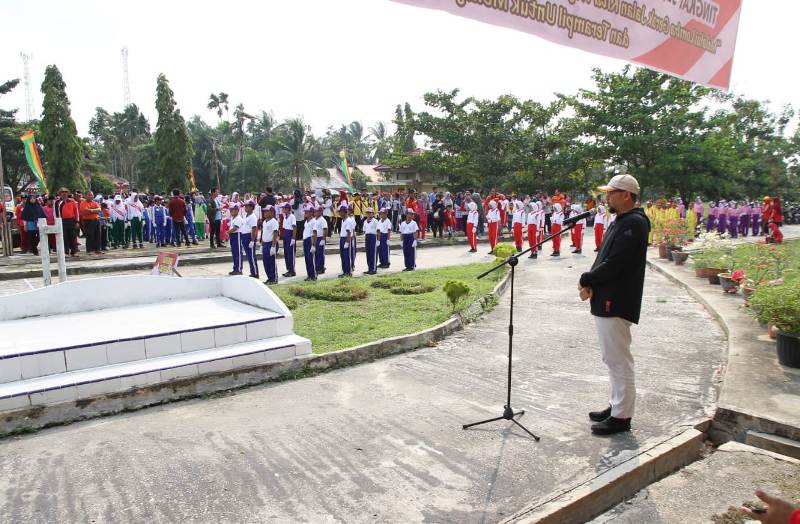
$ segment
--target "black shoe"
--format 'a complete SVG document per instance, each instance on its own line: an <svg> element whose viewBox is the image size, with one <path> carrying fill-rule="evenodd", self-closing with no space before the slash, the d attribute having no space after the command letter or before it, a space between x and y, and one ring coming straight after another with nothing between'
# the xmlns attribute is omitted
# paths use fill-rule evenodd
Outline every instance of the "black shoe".
<svg viewBox="0 0 800 524"><path fill-rule="evenodd" d="M316 277L310 276L309 276L305 278L304 281L316 281Z"/></svg>
<svg viewBox="0 0 800 524"><path fill-rule="evenodd" d="M198 245L198 243L195 239L192 243L194 245Z"/></svg>
<svg viewBox="0 0 800 524"><path fill-rule="evenodd" d="M377 274L377 271L366 271L362 273L366 275L373 275Z"/></svg>
<svg viewBox="0 0 800 524"><path fill-rule="evenodd" d="M326 270L325 268L322 269L317 271L317 275L325 274Z"/></svg>
<svg viewBox="0 0 800 524"><path fill-rule="evenodd" d="M277 279L275 280L269 280L265 281L265 284L269 285L278 284L278 280Z"/></svg>
<svg viewBox="0 0 800 524"><path fill-rule="evenodd" d="M218 242L217 247L224 248L228 247L225 245L227 244L220 243L219 244Z"/></svg>
<svg viewBox="0 0 800 524"><path fill-rule="evenodd" d="M249 276L253 278L259 279L259 275L255 274L250 274Z"/></svg>
<svg viewBox="0 0 800 524"><path fill-rule="evenodd" d="M589 412L589 417L591 421L597 422L601 422L607 418L611 416L611 406L608 406L607 408L601 411L597 411Z"/></svg>
<svg viewBox="0 0 800 524"><path fill-rule="evenodd" d="M556 251L557 252L554 252L549 256L558 257L560 256L560 252Z"/></svg>
<svg viewBox="0 0 800 524"><path fill-rule="evenodd" d="M631 427L631 418L622 419L609 416L608 418L591 426L592 433L598 435L609 435L627 431L630 431Z"/></svg>
<svg viewBox="0 0 800 524"><path fill-rule="evenodd" d="M533 259L537 258L537 254L535 253L531 253L528 258Z"/></svg>
<svg viewBox="0 0 800 524"><path fill-rule="evenodd" d="M577 249L572 251L573 254L582 254L582 250L581 249Z"/></svg>
<svg viewBox="0 0 800 524"><path fill-rule="evenodd" d="M599 248L597 248L593 251L595 252L599 252Z"/></svg>
<svg viewBox="0 0 800 524"><path fill-rule="evenodd" d="M243 274L239 271L233 271L229 272L229 275L234 276L238 275L242 275Z"/></svg>

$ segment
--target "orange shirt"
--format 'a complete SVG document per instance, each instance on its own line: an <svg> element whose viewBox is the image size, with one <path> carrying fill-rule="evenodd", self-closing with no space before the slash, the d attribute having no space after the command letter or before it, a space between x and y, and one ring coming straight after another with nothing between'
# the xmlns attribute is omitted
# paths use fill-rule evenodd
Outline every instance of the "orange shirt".
<svg viewBox="0 0 800 524"><path fill-rule="evenodd" d="M80 204L80 216L81 220L98 220L99 218L100 205L92 201L88 202L84 200Z"/></svg>

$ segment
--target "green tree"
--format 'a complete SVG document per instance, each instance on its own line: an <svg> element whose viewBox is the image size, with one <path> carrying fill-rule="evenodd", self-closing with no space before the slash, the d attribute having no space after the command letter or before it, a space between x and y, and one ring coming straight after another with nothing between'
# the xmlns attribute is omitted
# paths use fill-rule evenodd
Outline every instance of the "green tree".
<svg viewBox="0 0 800 524"><path fill-rule="evenodd" d="M32 176L24 154L23 145L19 137L30 128L38 135L39 131L38 122L24 123L15 122L16 109L10 110L0 109L0 148L2 152L2 159L6 184L12 188L14 192L18 193L24 183ZM18 85L19 80L15 79L0 84L0 96L8 93Z"/></svg>
<svg viewBox="0 0 800 524"><path fill-rule="evenodd" d="M65 91L66 85L58 68L54 64L46 67L44 80L42 84L43 100L43 115L41 126L40 140L44 150L44 169L49 186L48 190L52 192L56 189L63 186L73 189L86 189L85 179L80 175L80 170L82 158L82 147L70 109L70 103Z"/></svg>
<svg viewBox="0 0 800 524"><path fill-rule="evenodd" d="M371 141L369 145L371 156L371 162L375 163L379 163L389 156L391 148L389 141L388 131L384 122L380 121L375 124L375 126L369 129Z"/></svg>
<svg viewBox="0 0 800 524"><path fill-rule="evenodd" d="M288 120L280 126L277 139L278 149L274 157L273 166L279 170L286 176L290 177L296 188L303 188L310 182L313 174L322 170L319 161L315 159L320 157L318 144L311 133L309 127L299 118Z"/></svg>
<svg viewBox="0 0 800 524"><path fill-rule="evenodd" d="M192 142L185 122L179 111L175 107L174 95L165 76L160 74L157 81L156 98L156 107L158 114L157 128L155 134L155 146L158 156L158 177L164 190L170 190L175 188L185 191L189 188L189 174L192 167Z"/></svg>

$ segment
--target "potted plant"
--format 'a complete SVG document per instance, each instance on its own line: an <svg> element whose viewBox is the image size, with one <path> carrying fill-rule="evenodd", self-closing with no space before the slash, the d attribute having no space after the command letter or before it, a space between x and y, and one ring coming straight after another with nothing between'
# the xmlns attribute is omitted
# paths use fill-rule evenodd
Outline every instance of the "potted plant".
<svg viewBox="0 0 800 524"><path fill-rule="evenodd" d="M699 234L696 239L691 243L692 251L691 256L695 270L696 276L700 278L707 278L711 275L708 269L719 263L717 259L721 256L722 250L730 245L729 237L727 233L721 235L715 231Z"/></svg>
<svg viewBox="0 0 800 524"><path fill-rule="evenodd" d="M721 283L723 292L728 293L737 293L740 285L746 278L744 271L738 269L737 271L721 273L717 275Z"/></svg>
<svg viewBox="0 0 800 524"><path fill-rule="evenodd" d="M680 250L673 250L672 255L673 261L678 265L684 265L688 258L690 254Z"/></svg>
<svg viewBox="0 0 800 524"><path fill-rule="evenodd" d="M662 239L665 244L667 259L673 261L673 252L677 250L681 251L683 246L688 242L688 236L686 220L678 218L674 218L667 221L661 232Z"/></svg>
<svg viewBox="0 0 800 524"><path fill-rule="evenodd" d="M756 306L758 319L774 325L777 339L777 349L779 362L784 366L800 368L800 281L773 285L765 285L757 288L750 301Z"/></svg>
<svg viewBox="0 0 800 524"><path fill-rule="evenodd" d="M666 243L662 241L658 245L659 258L663 259L667 259L668 256Z"/></svg>

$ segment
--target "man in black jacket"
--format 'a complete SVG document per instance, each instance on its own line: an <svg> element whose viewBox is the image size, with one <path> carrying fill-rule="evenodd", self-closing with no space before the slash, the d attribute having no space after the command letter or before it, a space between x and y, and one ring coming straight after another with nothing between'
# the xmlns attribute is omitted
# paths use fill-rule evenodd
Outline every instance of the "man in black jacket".
<svg viewBox="0 0 800 524"><path fill-rule="evenodd" d="M630 350L631 338L630 325L639 322L646 264L646 255L650 223L642 209L635 205L641 188L635 178L629 175L615 175L607 185L598 188L606 193L610 211L617 214L616 221L610 226L603 239L600 250L590 271L582 274L578 286L581 300L590 300L591 312L594 316L599 338L603 361L608 366L611 385L611 394L608 409L588 413L594 423L591 428L594 434L606 435L630 430L635 401L634 361Z"/></svg>

